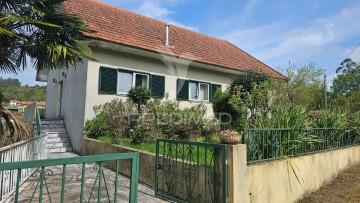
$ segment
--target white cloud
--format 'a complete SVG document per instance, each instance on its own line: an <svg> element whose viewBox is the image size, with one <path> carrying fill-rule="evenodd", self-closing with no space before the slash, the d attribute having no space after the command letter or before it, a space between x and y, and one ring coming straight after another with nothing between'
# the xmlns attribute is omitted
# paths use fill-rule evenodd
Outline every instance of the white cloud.
<svg viewBox="0 0 360 203"><path fill-rule="evenodd" d="M244 21L253 11L260 2L262 0L248 0L246 5L245 6L244 10L242 12L241 21Z"/></svg>
<svg viewBox="0 0 360 203"><path fill-rule="evenodd" d="M157 19L162 19L168 17L172 12L166 8L164 7L162 7L156 3L148 1L145 1L141 4L140 8L136 11L138 12L149 17Z"/></svg>
<svg viewBox="0 0 360 203"><path fill-rule="evenodd" d="M360 17L360 5L346 8L335 14L326 18L318 19L312 21L302 27L287 23L289 21L279 22L273 24L246 29L236 28L219 36L235 44L244 50L249 52L264 62L274 66L287 64L290 59L293 62L310 63L314 58L325 55L330 56L336 54L336 57L340 58L347 56L345 54L341 57L339 53L335 53L333 48L345 41L360 35L360 27L356 23ZM353 57L360 61L360 55L357 51ZM345 50L345 47L338 47L337 49Z"/></svg>
<svg viewBox="0 0 360 203"><path fill-rule="evenodd" d="M165 22L189 29L192 30L197 31L198 29L197 27L185 25L181 23L178 22L170 16L176 12L168 9L170 8L167 7L171 7L183 0L154 0L152 1L143 1L138 9L136 9L136 12L149 17L164 21Z"/></svg>

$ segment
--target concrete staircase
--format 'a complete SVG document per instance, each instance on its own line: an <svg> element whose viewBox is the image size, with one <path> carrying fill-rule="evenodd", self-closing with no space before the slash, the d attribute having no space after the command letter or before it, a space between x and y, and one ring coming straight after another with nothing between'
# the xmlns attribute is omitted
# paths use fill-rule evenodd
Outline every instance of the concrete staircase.
<svg viewBox="0 0 360 203"><path fill-rule="evenodd" d="M71 143L66 130L63 120L43 120L41 121L42 127L42 131L48 133L47 146L48 152L51 153L72 152L72 150Z"/></svg>

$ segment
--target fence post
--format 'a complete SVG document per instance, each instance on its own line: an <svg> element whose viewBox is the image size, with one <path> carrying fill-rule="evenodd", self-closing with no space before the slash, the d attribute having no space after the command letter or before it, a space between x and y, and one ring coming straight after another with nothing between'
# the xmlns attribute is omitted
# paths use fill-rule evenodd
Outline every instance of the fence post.
<svg viewBox="0 0 360 203"><path fill-rule="evenodd" d="M228 163L227 172L227 183L228 193L227 191L228 199L228 203L248 202L247 201L248 196L247 192L246 177L247 161L247 157L246 145L242 144L236 145L227 145L227 159Z"/></svg>

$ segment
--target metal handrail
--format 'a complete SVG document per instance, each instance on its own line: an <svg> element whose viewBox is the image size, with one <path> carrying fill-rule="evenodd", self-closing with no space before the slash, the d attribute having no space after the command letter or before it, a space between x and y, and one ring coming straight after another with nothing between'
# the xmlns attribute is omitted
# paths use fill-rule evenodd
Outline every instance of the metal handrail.
<svg viewBox="0 0 360 203"><path fill-rule="evenodd" d="M48 186L45 177L50 169L46 169L46 167L57 166L63 166L61 189L61 196L60 203L65 202L64 197L66 174L66 167L71 164L81 164L82 166L80 201L83 202L85 197L84 193L85 173L85 163L96 163L98 171L96 181L95 179L94 185L89 198L89 201L94 191L97 180L99 180L97 191L98 195L98 202L100 202L102 187L101 183L104 179L104 185L107 192L108 192L104 171L104 162L111 161L116 161L116 165L115 170L116 174L115 183L114 198L113 202L117 202L119 179L118 175L119 173L119 160L123 160L130 159L132 164L131 165L130 190L129 199L128 201L132 203L136 203L138 195L139 160L139 152L132 152L130 153L122 153L101 155L73 157L67 158L62 158L39 160L16 162L0 163L0 172L7 171L13 171L13 175L16 180L16 188L14 202L18 202L22 170L25 170L29 168L38 168L39 172L39 176L34 177L39 177L37 185L39 185L39 202L42 202L44 188L48 190ZM37 189L37 187L33 192L33 197ZM109 199L109 193L107 194Z"/></svg>

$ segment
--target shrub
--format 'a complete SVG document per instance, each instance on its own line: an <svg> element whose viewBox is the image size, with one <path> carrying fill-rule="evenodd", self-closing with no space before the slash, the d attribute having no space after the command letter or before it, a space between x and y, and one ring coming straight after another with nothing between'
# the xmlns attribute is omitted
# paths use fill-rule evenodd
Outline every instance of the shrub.
<svg viewBox="0 0 360 203"><path fill-rule="evenodd" d="M135 87L130 89L128 96L132 102L133 102L137 105L137 109L138 113L141 113L141 105L145 105L147 102L151 97L151 93L150 89L147 88L142 86L137 86Z"/></svg>
<svg viewBox="0 0 360 203"><path fill-rule="evenodd" d="M97 110L98 109L103 112L106 112L107 115L106 120L106 124L108 128L108 135L114 138L127 137L129 137L127 133L130 127L130 123L129 121L131 117L131 115L136 114L136 110L135 106L130 100L124 101L120 99L114 99L102 105L97 106Z"/></svg>
<svg viewBox="0 0 360 203"><path fill-rule="evenodd" d="M312 127L317 128L337 128L341 129L342 128L346 128L348 124L347 115L337 110L331 110L333 111L328 110L324 110L319 114L313 117L312 116L311 122L312 120Z"/></svg>
<svg viewBox="0 0 360 203"><path fill-rule="evenodd" d="M88 120L86 121L84 129L86 133L89 138L96 138L107 135L108 131L107 118L107 113L105 112L101 112L101 113L97 115L97 116L90 120Z"/></svg>
<svg viewBox="0 0 360 203"><path fill-rule="evenodd" d="M252 124L253 129L254 128L284 128L299 129L308 128L310 123L309 124L309 119L306 108L302 106L289 105L285 105L283 106L279 106L275 107L267 116L262 115L257 118L256 122Z"/></svg>
<svg viewBox="0 0 360 203"><path fill-rule="evenodd" d="M132 140L131 143L136 144L147 143L154 142L156 139L161 137L161 133L157 132L153 125L152 125L148 123L141 123L130 130L129 133L131 140Z"/></svg>

